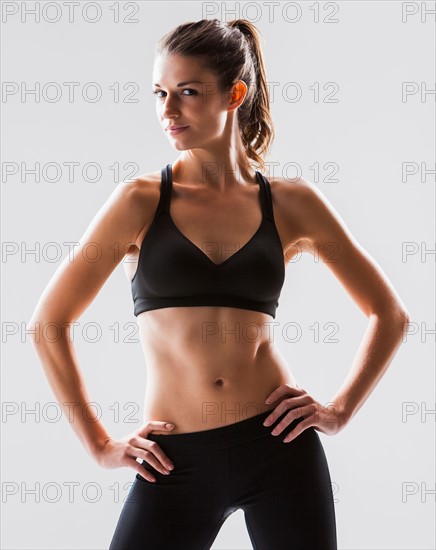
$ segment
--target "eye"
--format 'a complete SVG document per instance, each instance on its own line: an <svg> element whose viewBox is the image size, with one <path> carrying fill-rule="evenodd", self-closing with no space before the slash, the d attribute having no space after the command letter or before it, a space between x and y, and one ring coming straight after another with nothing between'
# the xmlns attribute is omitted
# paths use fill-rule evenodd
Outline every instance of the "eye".
<svg viewBox="0 0 436 550"><path fill-rule="evenodd" d="M183 92L187 91L190 92L192 92L192 94L190 93L189 96L191 95L196 95L199 93L195 90L186 88L181 91ZM164 96L159 96L158 94L162 92L162 93L166 93L161 90L154 90L152 93L156 95L160 98Z"/></svg>

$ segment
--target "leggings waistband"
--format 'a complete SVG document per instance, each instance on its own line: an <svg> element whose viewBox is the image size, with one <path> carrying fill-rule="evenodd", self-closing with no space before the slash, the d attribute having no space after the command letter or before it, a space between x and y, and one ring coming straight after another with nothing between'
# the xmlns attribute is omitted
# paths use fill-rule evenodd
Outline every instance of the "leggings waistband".
<svg viewBox="0 0 436 550"><path fill-rule="evenodd" d="M273 428L279 421L283 417L278 417L272 425L268 426L263 426L264 419L274 411L268 409L267 411L229 425L224 426L201 431L165 435L161 434L149 434L147 438L156 442L164 448L170 449L179 453L187 454L224 449L267 436L271 436L271 432ZM298 418L292 422L286 430L290 430L304 418Z"/></svg>

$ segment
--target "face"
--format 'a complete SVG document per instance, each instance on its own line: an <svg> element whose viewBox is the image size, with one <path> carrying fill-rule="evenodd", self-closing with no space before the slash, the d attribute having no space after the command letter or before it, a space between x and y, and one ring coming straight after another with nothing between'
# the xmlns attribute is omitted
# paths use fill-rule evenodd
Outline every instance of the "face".
<svg viewBox="0 0 436 550"><path fill-rule="evenodd" d="M245 82L238 81L231 92L226 94L219 92L216 76L211 72L203 68L195 59L175 54L171 56L163 55L156 57L153 70L152 85L153 91L156 95L156 113L159 121L168 138L176 149L183 150L194 148L203 148L216 142L223 138L228 127L229 116L242 102L246 92ZM173 126L187 127L183 130L171 132L166 127Z"/></svg>

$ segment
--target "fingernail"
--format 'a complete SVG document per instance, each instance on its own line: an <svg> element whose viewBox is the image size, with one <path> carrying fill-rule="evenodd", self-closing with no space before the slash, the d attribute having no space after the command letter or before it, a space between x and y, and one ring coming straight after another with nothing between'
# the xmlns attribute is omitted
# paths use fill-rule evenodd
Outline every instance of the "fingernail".
<svg viewBox="0 0 436 550"><path fill-rule="evenodd" d="M172 470L174 467L175 466L171 463L170 464L169 462L167 467Z"/></svg>
<svg viewBox="0 0 436 550"><path fill-rule="evenodd" d="M264 401L266 402L264 403L269 404L271 402L270 399L268 399Z"/></svg>
<svg viewBox="0 0 436 550"><path fill-rule="evenodd" d="M173 426L175 425L167 423L166 426L167 429L171 429L175 427Z"/></svg>

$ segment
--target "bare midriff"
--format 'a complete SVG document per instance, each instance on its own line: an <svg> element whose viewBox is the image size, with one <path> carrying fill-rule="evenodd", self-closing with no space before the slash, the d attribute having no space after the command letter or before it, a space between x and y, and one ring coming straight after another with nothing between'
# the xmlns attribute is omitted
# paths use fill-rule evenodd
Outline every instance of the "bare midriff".
<svg viewBox="0 0 436 550"><path fill-rule="evenodd" d="M195 432L226 426L249 418L275 408L277 404L265 404L266 397L281 384L288 384L296 388L297 383L274 341L278 334L277 323L270 315L261 312L229 307L196 307L173 307L143 312L137 318L141 342L147 367L147 374L144 413L144 421L152 420L172 422L175 426L171 434ZM160 434L165 432L156 431L152 433Z"/></svg>

